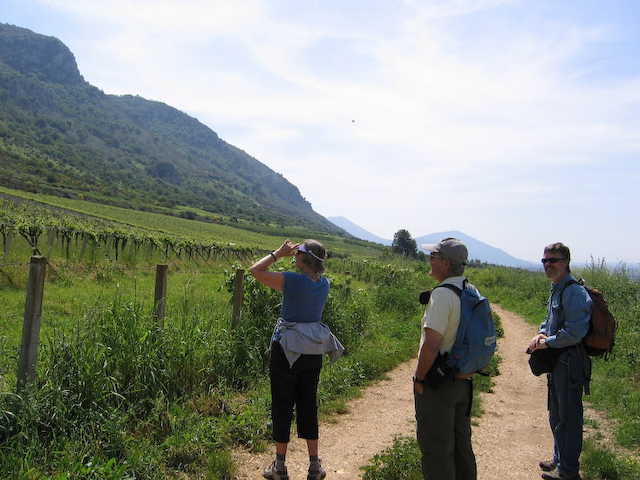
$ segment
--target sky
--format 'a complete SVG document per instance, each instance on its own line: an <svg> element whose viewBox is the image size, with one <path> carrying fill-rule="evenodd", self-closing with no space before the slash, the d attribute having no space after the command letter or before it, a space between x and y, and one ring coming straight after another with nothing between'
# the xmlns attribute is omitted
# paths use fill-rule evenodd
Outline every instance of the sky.
<svg viewBox="0 0 640 480"><path fill-rule="evenodd" d="M392 239L397 230L406 229L414 238L455 229L523 260L539 261L545 245L559 241L569 246L575 262L603 262L636 268L640 263L640 2L634 0L25 0L0 0L0 21L60 39L71 50L86 81L110 95L130 94L165 103L196 118L226 140L293 182L315 211L326 217L342 216L381 238Z"/></svg>

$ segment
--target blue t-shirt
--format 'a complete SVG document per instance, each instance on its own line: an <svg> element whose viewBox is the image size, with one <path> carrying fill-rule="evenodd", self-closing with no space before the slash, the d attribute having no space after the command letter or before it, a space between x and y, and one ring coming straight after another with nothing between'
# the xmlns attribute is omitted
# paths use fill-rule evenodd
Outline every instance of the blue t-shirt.
<svg viewBox="0 0 640 480"><path fill-rule="evenodd" d="M281 315L284 320L290 322L308 323L321 321L322 313L329 294L330 285L327 278L320 276L320 281L313 281L308 275L292 272L284 272L283 299L282 304Z"/></svg>

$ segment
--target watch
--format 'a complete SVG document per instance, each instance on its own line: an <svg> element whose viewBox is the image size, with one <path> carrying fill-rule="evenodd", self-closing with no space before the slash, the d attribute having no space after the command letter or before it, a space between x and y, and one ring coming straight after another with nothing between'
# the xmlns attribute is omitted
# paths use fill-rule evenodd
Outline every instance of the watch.
<svg viewBox="0 0 640 480"><path fill-rule="evenodd" d="M412 379L414 383L424 384L425 383L425 379L419 380L416 375L413 375Z"/></svg>

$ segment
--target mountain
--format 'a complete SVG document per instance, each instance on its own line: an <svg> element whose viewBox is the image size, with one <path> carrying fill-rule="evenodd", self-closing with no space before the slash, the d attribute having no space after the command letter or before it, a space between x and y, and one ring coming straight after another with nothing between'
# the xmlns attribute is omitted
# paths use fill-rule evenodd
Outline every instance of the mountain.
<svg viewBox="0 0 640 480"><path fill-rule="evenodd" d="M345 231L359 239L381 244L389 247L393 242L390 240L384 239L373 234L364 229L342 216L338 216L336 217L327 217L327 219L337 226L345 230Z"/></svg>
<svg viewBox="0 0 640 480"><path fill-rule="evenodd" d="M415 238L419 251L425 251L422 247L423 244L434 244L443 238L450 237L458 238L466 245L469 253L469 260L478 260L483 263L529 269L537 269L541 268L539 264L515 258L502 250L491 246L459 231L448 231L435 233Z"/></svg>
<svg viewBox="0 0 640 480"><path fill-rule="evenodd" d="M166 104L130 95L118 96L108 95L85 81L70 50L58 39L41 35L16 26L0 24L0 185L21 190L44 193L132 208L220 222L239 222L307 227L322 232L345 234L342 230L314 211L295 185L240 149L223 141L216 133L195 119Z"/></svg>
<svg viewBox="0 0 640 480"><path fill-rule="evenodd" d="M538 264L518 259L499 249L482 242L459 231L448 231L435 233L415 238L419 251L426 252L422 247L423 244L435 244L440 240L447 237L452 237L460 239L467 247L469 252L469 259L491 264L531 269L537 269L541 267ZM326 218L350 234L360 239L382 244L388 246L392 245L392 240L383 239L369 232L342 216L336 217L328 217Z"/></svg>

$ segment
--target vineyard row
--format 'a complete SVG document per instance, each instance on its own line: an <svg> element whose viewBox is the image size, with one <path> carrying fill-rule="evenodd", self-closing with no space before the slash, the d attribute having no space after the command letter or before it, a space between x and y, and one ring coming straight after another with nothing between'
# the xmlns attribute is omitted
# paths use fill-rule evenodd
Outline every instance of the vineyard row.
<svg viewBox="0 0 640 480"><path fill-rule="evenodd" d="M88 247L103 249L105 258L117 261L125 252L134 257L141 253L151 255L160 252L167 258L174 256L180 258L187 254L189 260L202 259L206 261L215 260L222 257L228 260L235 259L242 261L249 260L259 253L257 248L241 247L234 245L213 244L207 245L177 238L167 235L140 235L109 231L87 231L56 226L45 226L22 223L18 224L0 223L4 261L8 259L12 246L16 237L25 239L34 255L41 255L50 258L55 247L61 248L67 260L71 259L71 250L73 246L80 249L77 260L83 260Z"/></svg>
<svg viewBox="0 0 640 480"><path fill-rule="evenodd" d="M8 257L15 238L22 238L27 241L33 255L40 255L50 258L54 248L58 246L62 248L62 256L71 257L71 247L75 245L80 247L79 260L83 258L89 246L102 249L106 258L116 260L126 252L136 256L141 250L147 255L162 252L167 259L173 254L179 258L186 254L190 260L201 259L208 260L220 257L242 261L252 258L259 252L257 248L239 246L231 244L205 244L196 242L173 235L136 228L83 215L22 201L11 201L0 198L0 232L5 262Z"/></svg>

